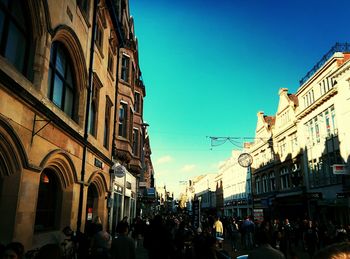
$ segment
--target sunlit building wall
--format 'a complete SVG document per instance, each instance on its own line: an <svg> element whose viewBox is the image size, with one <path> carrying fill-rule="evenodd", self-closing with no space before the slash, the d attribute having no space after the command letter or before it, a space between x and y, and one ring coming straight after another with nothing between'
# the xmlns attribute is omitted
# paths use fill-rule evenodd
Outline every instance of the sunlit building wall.
<svg viewBox="0 0 350 259"><path fill-rule="evenodd" d="M242 217L246 216L248 212L248 200L249 186L247 186L249 175L247 169L243 167L238 164L238 158L242 151L238 150L233 150L231 157L224 161L224 162L219 169L222 174L223 184L224 213L225 216L229 216Z"/></svg>

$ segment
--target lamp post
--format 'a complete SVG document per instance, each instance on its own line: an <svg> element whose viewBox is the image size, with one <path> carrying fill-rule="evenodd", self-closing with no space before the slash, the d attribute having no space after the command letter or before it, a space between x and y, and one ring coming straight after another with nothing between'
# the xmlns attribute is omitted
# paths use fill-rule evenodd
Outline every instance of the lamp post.
<svg viewBox="0 0 350 259"><path fill-rule="evenodd" d="M247 168L248 173L250 177L250 183L251 201L252 215L254 218L254 201L252 185L252 178L251 165L253 161L253 159L251 155L247 153L243 153L238 157L238 161L239 165L245 168Z"/></svg>

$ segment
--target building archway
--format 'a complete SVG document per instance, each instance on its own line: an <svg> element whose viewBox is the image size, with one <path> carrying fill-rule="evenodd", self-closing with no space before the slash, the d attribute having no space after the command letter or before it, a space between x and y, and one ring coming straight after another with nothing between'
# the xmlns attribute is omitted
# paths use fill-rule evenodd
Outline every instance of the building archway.
<svg viewBox="0 0 350 259"><path fill-rule="evenodd" d="M0 214L2 219L0 222L0 239L4 242L9 242L13 239L18 202L19 190L22 170L29 167L27 156L21 141L15 131L7 121L0 116Z"/></svg>
<svg viewBox="0 0 350 259"><path fill-rule="evenodd" d="M86 208L85 219L85 226L86 232L91 232L90 226L92 222L98 219L103 225L106 228L108 214L106 209L107 205L107 194L108 190L107 183L104 173L101 171L97 171L92 174L88 181L89 185L87 192Z"/></svg>

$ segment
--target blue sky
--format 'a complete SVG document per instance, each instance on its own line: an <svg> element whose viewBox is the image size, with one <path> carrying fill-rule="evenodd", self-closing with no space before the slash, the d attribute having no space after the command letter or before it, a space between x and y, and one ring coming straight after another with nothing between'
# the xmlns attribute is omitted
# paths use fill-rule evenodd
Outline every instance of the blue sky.
<svg viewBox="0 0 350 259"><path fill-rule="evenodd" d="M291 93L295 93L299 85L299 81L322 57L337 42L350 42L350 19L348 14L350 0L219 0L215 1L203 0L130 0L130 11L135 23L135 32L138 39L140 64L147 93L144 104L144 120L148 122L153 164L155 171L156 185L166 185L169 191L179 192L179 182L201 174L218 172L218 163L230 157L231 150L238 148L229 142L211 149L210 140L207 136L254 137L258 111L264 111L266 115L274 115L277 109L279 88L288 88Z"/></svg>

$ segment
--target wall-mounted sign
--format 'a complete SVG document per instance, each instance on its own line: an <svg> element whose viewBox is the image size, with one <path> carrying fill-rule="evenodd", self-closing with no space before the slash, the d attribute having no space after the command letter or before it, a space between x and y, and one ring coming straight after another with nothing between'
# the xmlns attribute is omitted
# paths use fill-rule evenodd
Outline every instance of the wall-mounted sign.
<svg viewBox="0 0 350 259"><path fill-rule="evenodd" d="M94 160L94 165L99 168L103 169L103 162L96 158Z"/></svg>
<svg viewBox="0 0 350 259"><path fill-rule="evenodd" d="M348 171L348 166L344 164L335 164L331 166L333 170L333 174L338 175L349 175L350 173L349 169Z"/></svg>

